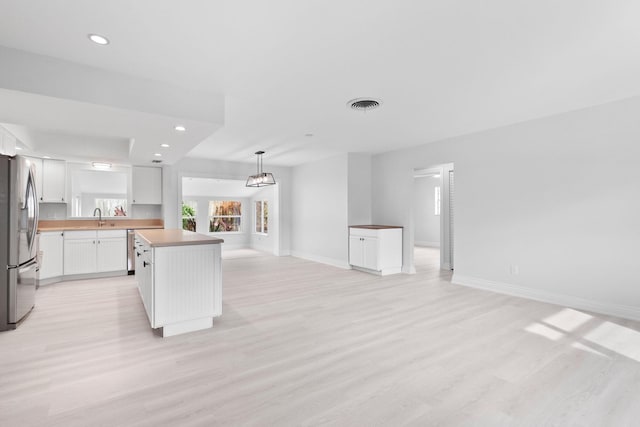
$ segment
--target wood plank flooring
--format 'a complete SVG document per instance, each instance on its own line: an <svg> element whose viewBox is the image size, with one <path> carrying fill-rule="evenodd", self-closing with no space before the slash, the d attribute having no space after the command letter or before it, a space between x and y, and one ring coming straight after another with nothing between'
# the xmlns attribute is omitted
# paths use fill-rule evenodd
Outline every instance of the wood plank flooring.
<svg viewBox="0 0 640 427"><path fill-rule="evenodd" d="M253 256L230 257L223 261L224 311L212 329L163 339L152 334L132 276L61 283L39 289L36 309L18 330L0 334L0 426L267 426L636 426L640 417L640 327L638 323L452 285L448 273L439 271L433 249L420 248L416 256L418 274L378 277L289 257Z"/></svg>

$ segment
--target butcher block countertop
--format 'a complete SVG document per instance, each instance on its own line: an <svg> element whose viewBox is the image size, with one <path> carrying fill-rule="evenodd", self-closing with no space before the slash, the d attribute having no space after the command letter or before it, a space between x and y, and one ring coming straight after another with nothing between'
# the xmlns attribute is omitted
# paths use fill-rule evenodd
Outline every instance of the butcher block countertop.
<svg viewBox="0 0 640 427"><path fill-rule="evenodd" d="M398 226L380 225L352 225L349 227L354 228L371 229L375 230L384 229L392 229L403 228L402 226Z"/></svg>
<svg viewBox="0 0 640 427"><path fill-rule="evenodd" d="M147 230L137 230L136 234L148 244L152 247L181 246L190 245L219 244L224 242L224 240L219 238L209 236L189 231L178 229L172 229L154 230L151 229Z"/></svg>
<svg viewBox="0 0 640 427"><path fill-rule="evenodd" d="M95 230L111 230L134 229L160 229L164 228L164 221L161 219L124 219L104 218L102 226L98 225L98 218L94 219L81 219L59 220L40 220L38 223L38 231L42 232L55 231Z"/></svg>

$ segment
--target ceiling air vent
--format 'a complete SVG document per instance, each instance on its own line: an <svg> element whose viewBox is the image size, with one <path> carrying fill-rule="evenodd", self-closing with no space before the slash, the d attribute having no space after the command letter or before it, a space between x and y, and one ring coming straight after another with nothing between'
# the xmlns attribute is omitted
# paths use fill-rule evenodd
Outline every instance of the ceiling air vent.
<svg viewBox="0 0 640 427"><path fill-rule="evenodd" d="M155 159L150 162L157 164L162 163L162 160Z"/></svg>
<svg viewBox="0 0 640 427"><path fill-rule="evenodd" d="M350 100L347 104L347 106L354 110L361 111L366 111L374 109L379 107L382 103L382 101L371 98L355 98L357 99Z"/></svg>

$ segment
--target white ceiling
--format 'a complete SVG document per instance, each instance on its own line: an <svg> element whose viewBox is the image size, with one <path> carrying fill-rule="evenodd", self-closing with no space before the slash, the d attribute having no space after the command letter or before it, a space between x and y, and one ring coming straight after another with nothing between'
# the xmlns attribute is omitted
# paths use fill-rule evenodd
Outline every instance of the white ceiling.
<svg viewBox="0 0 640 427"><path fill-rule="evenodd" d="M243 180L231 180L191 177L183 177L182 182L182 194L184 198L195 197L210 197L241 198L249 198L259 192L268 191L272 191L271 187L258 188L245 186L246 182Z"/></svg>
<svg viewBox="0 0 640 427"><path fill-rule="evenodd" d="M190 91L204 97L224 96L224 127L217 116L208 121L189 115L204 128L170 162L190 151L188 156L252 162L255 150L265 149L265 164L292 165L346 151L383 152L638 95L640 91L640 25L640 2L588 0L540 1L489 0L415 1L350 0L314 2L298 1L226 1L112 0L105 2L82 0L0 0L0 45ZM346 109L346 101L363 95L383 99L383 108L363 114ZM118 127L114 135L97 125L94 136L136 138L153 124L143 123L136 127ZM23 112L6 119L7 109L0 109L0 120L45 129L51 125ZM112 43L104 47L92 45L85 36L91 32L106 35ZM87 134L92 132L89 125L65 123L64 133ZM157 128L141 139L162 139L162 130ZM176 118L153 111L153 116L167 118L167 124ZM117 105L119 111L131 112L127 105ZM13 79L12 91L20 84Z"/></svg>

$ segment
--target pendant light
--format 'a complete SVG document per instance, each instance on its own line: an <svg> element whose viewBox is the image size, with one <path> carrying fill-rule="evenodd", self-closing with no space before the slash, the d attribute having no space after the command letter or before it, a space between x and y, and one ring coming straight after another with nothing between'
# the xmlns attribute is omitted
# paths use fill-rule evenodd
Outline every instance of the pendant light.
<svg viewBox="0 0 640 427"><path fill-rule="evenodd" d="M262 171L262 156L264 153L264 151L258 151L255 153L257 156L257 174L249 176L246 182L246 187L261 187L270 185L274 185L276 183L272 173L267 173Z"/></svg>

